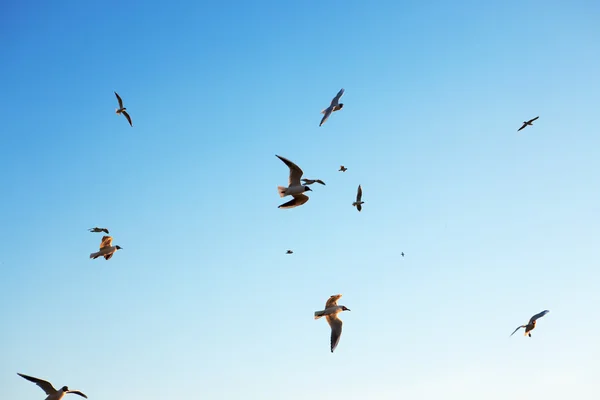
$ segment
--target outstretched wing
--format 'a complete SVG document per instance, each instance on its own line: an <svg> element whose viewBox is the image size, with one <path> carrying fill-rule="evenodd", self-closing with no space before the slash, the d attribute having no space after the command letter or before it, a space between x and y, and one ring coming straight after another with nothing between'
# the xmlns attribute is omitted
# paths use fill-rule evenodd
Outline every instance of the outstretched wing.
<svg viewBox="0 0 600 400"><path fill-rule="evenodd" d="M332 107L329 107L325 110L324 115L319 125L320 126L322 126L326 121L328 119L332 112Z"/></svg>
<svg viewBox="0 0 600 400"><path fill-rule="evenodd" d="M362 195L362 189L360 184L358 187L356 201L359 202L361 201Z"/></svg>
<svg viewBox="0 0 600 400"><path fill-rule="evenodd" d="M527 123L525 123L517 130L519 131L523 129L527 126Z"/></svg>
<svg viewBox="0 0 600 400"><path fill-rule="evenodd" d="M129 115L126 111L124 111L121 113L125 116L129 123L132 128L132 121Z"/></svg>
<svg viewBox="0 0 600 400"><path fill-rule="evenodd" d="M295 194L297 195L293 195L293 199L277 207L283 209L294 208L302 205L306 203L309 199L309 197L303 194Z"/></svg>
<svg viewBox="0 0 600 400"><path fill-rule="evenodd" d="M288 186L295 186L300 185L300 181L303 174L303 172L296 164L285 158L277 155L276 156L287 165L290 170L289 178L288 182Z"/></svg>
<svg viewBox="0 0 600 400"><path fill-rule="evenodd" d="M114 92L115 94L119 104L119 108L123 108L123 102L121 98L117 93L116 91Z"/></svg>
<svg viewBox="0 0 600 400"><path fill-rule="evenodd" d="M112 253L104 255L105 260L109 260L111 257L112 259L112 257L114 253Z"/></svg>
<svg viewBox="0 0 600 400"><path fill-rule="evenodd" d="M332 108L338 105L340 99L344 93L345 90L342 88L332 100L331 103Z"/></svg>
<svg viewBox="0 0 600 400"><path fill-rule="evenodd" d="M526 327L525 325L520 325L522 326L517 327L510 336L514 335L514 333L516 333L519 329L523 328L527 328Z"/></svg>
<svg viewBox="0 0 600 400"><path fill-rule="evenodd" d="M42 389L48 396L57 392L50 382L41 379L18 373L18 375L34 383Z"/></svg>
<svg viewBox="0 0 600 400"><path fill-rule="evenodd" d="M319 179L318 179L316 180L315 181L315 182L323 185L326 185L325 182Z"/></svg>
<svg viewBox="0 0 600 400"><path fill-rule="evenodd" d="M111 247L112 245L112 237L110 236L103 236L100 247L101 251L104 248Z"/></svg>
<svg viewBox="0 0 600 400"><path fill-rule="evenodd" d="M534 122L535 121L540 117L538 116L528 121L530 123Z"/></svg>
<svg viewBox="0 0 600 400"><path fill-rule="evenodd" d="M327 315L326 318L331 328L331 352L333 352L337 346L340 340L342 331L342 327L343 323L341 319L339 319L337 315Z"/></svg>
<svg viewBox="0 0 600 400"><path fill-rule="evenodd" d="M549 311L550 310L545 310L531 317L530 321L529 322L530 324L537 320L537 319L542 317L548 313Z"/></svg>
<svg viewBox="0 0 600 400"><path fill-rule="evenodd" d="M337 306L337 302L342 296L342 294L338 294L336 295L332 295L327 301L325 307L325 309L332 307Z"/></svg>
<svg viewBox="0 0 600 400"><path fill-rule="evenodd" d="M79 395L87 399L87 396L83 393L77 390L70 390L66 392L69 393L70 393Z"/></svg>

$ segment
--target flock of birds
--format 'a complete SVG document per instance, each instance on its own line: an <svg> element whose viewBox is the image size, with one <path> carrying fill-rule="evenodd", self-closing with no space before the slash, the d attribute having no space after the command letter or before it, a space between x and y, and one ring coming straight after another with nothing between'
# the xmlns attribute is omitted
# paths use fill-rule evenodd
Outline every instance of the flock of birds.
<svg viewBox="0 0 600 400"><path fill-rule="evenodd" d="M309 186L316 183L326 186L325 182L320 179L310 179L302 178L303 172L300 167L286 158L276 155L289 169L288 187L278 186L278 192L281 198L291 196L292 200L278 206L278 208L287 209L298 207L306 203L310 198L304 193L312 190ZM343 323L339 316L342 311L351 311L345 305L338 305L338 301L343 295L337 294L329 297L323 310L314 312L314 320L325 317L331 329L330 348L332 354L340 342ZM19 373L21 377L34 383L42 389L47 395L46 400L61 400L67 393L75 394L87 398L85 394L78 390L70 390L66 385L57 391L49 381ZM88 230L94 233L105 233L101 241L99 251L90 254L91 259L102 257L106 260L110 260L116 251L122 249L119 245L113 246L111 237L107 228L94 227ZM345 91L343 87L332 100L329 106L320 112L323 114L319 127L329 119L333 112L341 110L345 105L339 102ZM514 335L521 328L525 329L524 335L531 337L531 332L536 326L537 320L547 314L550 310L545 310L532 316L527 324L517 327L510 336ZM116 115L124 115L131 127L133 127L132 120L118 93L114 92L119 106L116 110ZM360 212L364 203L362 199L362 188L359 183L355 201L351 204ZM518 131L532 125L540 116L524 122ZM338 171L345 172L349 169L342 165ZM285 254L293 254L293 250L287 250ZM400 256L405 256L403 251Z"/></svg>

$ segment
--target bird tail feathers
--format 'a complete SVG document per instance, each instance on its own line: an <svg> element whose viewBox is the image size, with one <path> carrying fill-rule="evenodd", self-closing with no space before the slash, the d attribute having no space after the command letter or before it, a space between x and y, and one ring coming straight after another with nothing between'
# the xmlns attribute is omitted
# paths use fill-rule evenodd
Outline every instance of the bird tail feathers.
<svg viewBox="0 0 600 400"><path fill-rule="evenodd" d="M321 318L321 317L325 316L325 311L316 311L314 314L314 318L315 320Z"/></svg>
<svg viewBox="0 0 600 400"><path fill-rule="evenodd" d="M278 192L281 198L283 198L285 196L285 192L287 188L282 186L278 186L278 188L277 186Z"/></svg>

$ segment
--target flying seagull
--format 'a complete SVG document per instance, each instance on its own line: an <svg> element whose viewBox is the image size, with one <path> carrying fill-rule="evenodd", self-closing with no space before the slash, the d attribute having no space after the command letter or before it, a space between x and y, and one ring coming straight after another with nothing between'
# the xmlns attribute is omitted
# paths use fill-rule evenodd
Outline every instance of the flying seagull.
<svg viewBox="0 0 600 400"><path fill-rule="evenodd" d="M293 251L292 250L288 250L287 249L286 254L293 254Z"/></svg>
<svg viewBox="0 0 600 400"><path fill-rule="evenodd" d="M532 126L534 121L535 121L540 117L538 116L534 118L529 120L530 121L524 121L522 126L517 130L520 131L525 128L525 127L529 125Z"/></svg>
<svg viewBox="0 0 600 400"><path fill-rule="evenodd" d="M405 256L404 252L402 252L401 255L403 258Z"/></svg>
<svg viewBox="0 0 600 400"><path fill-rule="evenodd" d="M341 165L339 170L337 171L346 172L347 170L347 168L345 166Z"/></svg>
<svg viewBox="0 0 600 400"><path fill-rule="evenodd" d="M95 228L90 228L89 231L92 232L96 233L105 232L106 234L110 234L109 233L108 229L104 228L94 227Z"/></svg>
<svg viewBox="0 0 600 400"><path fill-rule="evenodd" d="M344 89L342 88L332 100L330 106L320 112L324 115L319 125L320 126L322 126L334 111L337 111L342 109L344 105L343 103L339 103L340 98L341 98L344 93Z"/></svg>
<svg viewBox="0 0 600 400"><path fill-rule="evenodd" d="M278 192L281 198L289 195L293 196L293 200L292 200L277 207L282 209L293 208L305 204L310 198L303 193L307 191L312 191L309 186L302 185L300 181L303 171L294 163L283 157L275 155L288 166L290 171L288 183L288 187L278 186Z"/></svg>
<svg viewBox="0 0 600 400"><path fill-rule="evenodd" d="M41 379L18 373L18 375L34 383L42 389L48 395L46 400L59 400L63 398L67 393L71 393L79 395L85 398L88 398L85 394L77 390L69 390L67 386L63 386L60 390L56 390L51 383Z"/></svg>
<svg viewBox="0 0 600 400"><path fill-rule="evenodd" d="M107 260L111 258L116 251L122 249L120 246L112 246L112 240L113 240L111 236L103 236L100 246L100 251L95 253L90 253L90 258L95 259L102 256Z"/></svg>
<svg viewBox="0 0 600 400"><path fill-rule="evenodd" d="M323 184L321 185L326 185L323 180L318 179L312 180L314 179L302 179L303 183L306 185L310 185L316 183Z"/></svg>
<svg viewBox="0 0 600 400"><path fill-rule="evenodd" d="M325 306L325 310L321 311L315 311L314 316L315 320L325 316L331 328L331 352L333 353L339 342L341 336L343 323L341 319L339 319L338 314L343 311L352 311L344 306L338 306L337 301L342 297L341 293L336 295L332 295L327 301Z"/></svg>
<svg viewBox="0 0 600 400"><path fill-rule="evenodd" d="M357 191L356 201L352 203L352 206L356 206L357 210L360 212L362 208L363 201L361 201L362 195L362 189L360 184Z"/></svg>
<svg viewBox="0 0 600 400"><path fill-rule="evenodd" d="M123 107L123 102L120 96L115 92L114 92L118 100L119 106L118 110L117 108L116 110L116 114L123 114L126 118L131 126L132 126L132 122L130 117L128 113L127 112L125 107Z"/></svg>
<svg viewBox="0 0 600 400"><path fill-rule="evenodd" d="M549 310L545 310L533 316L532 316L528 323L528 324L517 327L510 336L514 335L520 328L525 328L525 332L524 335L527 336L531 337L531 333L530 332L535 328L536 324L536 320L542 317L548 313L549 313Z"/></svg>

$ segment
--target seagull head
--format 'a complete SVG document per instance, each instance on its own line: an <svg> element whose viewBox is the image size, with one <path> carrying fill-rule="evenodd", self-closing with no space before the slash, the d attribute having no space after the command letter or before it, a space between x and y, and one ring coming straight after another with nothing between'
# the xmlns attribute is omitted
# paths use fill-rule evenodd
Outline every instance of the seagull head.
<svg viewBox="0 0 600 400"><path fill-rule="evenodd" d="M116 247L117 251L118 250L122 249L122 246L121 248L118 244Z"/></svg>
<svg viewBox="0 0 600 400"><path fill-rule="evenodd" d="M60 389L64 392L67 392L69 390L67 386L64 386Z"/></svg>
<svg viewBox="0 0 600 400"><path fill-rule="evenodd" d="M304 191L312 191L312 189L308 186L304 186Z"/></svg>
<svg viewBox="0 0 600 400"><path fill-rule="evenodd" d="M349 309L345 306L340 306L342 307L342 311L352 311Z"/></svg>
<svg viewBox="0 0 600 400"><path fill-rule="evenodd" d="M341 102L338 106L338 110L341 110L344 106L343 102L342 104Z"/></svg>

